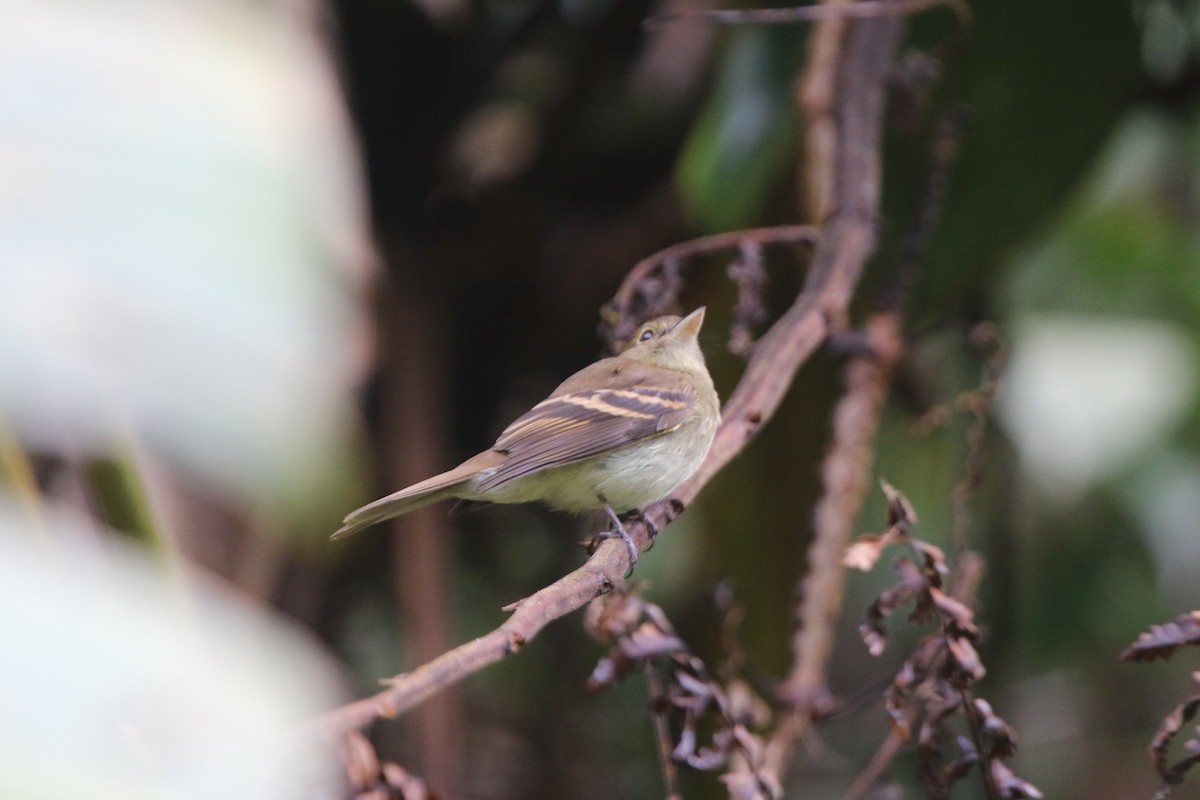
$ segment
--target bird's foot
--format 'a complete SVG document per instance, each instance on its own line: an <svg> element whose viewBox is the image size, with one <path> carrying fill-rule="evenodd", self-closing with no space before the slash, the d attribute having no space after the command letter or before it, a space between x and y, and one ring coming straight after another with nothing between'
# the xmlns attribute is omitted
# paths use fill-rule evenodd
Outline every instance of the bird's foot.
<svg viewBox="0 0 1200 800"><path fill-rule="evenodd" d="M655 543L659 530L649 517L645 515L640 508L636 508L625 515L627 519L632 519L640 521L647 529L649 539L646 550L652 549Z"/></svg>
<svg viewBox="0 0 1200 800"><path fill-rule="evenodd" d="M609 504L601 497L604 509L612 524L612 529L597 533L594 539L596 543L611 538L620 538L626 545L629 551L630 561L628 574L631 573L638 559L639 550L618 516Z"/></svg>

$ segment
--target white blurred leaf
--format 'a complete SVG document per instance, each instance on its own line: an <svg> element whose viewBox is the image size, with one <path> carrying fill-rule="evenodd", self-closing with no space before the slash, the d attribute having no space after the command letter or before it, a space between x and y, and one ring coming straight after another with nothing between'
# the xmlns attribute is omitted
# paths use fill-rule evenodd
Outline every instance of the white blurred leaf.
<svg viewBox="0 0 1200 800"><path fill-rule="evenodd" d="M104 450L131 433L205 483L250 499L301 495L319 480L351 416L348 387L361 371L366 352L357 296L367 261L358 172L345 114L327 58L297 14L304 5L248 2L162 3L157 0L111 0L86 3L28 0L7 3L0 33L0 411L32 447Z"/></svg>
<svg viewBox="0 0 1200 800"><path fill-rule="evenodd" d="M51 515L52 545L29 548L24 521L0 502L0 626L6 646L0 672L0 797L111 800L271 800L295 797L337 774L327 751L297 738L297 724L338 703L330 665L314 644L287 624L208 586L172 583L154 564L110 538L102 547L75 523Z"/></svg>
<svg viewBox="0 0 1200 800"><path fill-rule="evenodd" d="M1000 414L1037 486L1047 495L1069 503L1091 484L1113 474L1166 435L1181 421L1197 391L1196 354L1188 337L1169 324L1145 319L1062 316L1031 317L1016 325L1011 361L999 405Z"/></svg>

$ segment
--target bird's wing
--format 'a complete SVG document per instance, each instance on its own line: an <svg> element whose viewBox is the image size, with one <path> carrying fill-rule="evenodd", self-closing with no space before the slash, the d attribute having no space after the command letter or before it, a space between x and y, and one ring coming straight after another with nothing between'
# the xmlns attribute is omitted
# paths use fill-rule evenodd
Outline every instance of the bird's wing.
<svg viewBox="0 0 1200 800"><path fill-rule="evenodd" d="M508 454L503 463L494 473L475 484L478 490L485 491L520 477L549 468L574 463L674 429L691 415L697 393L676 373L617 356L597 362L569 378L548 398L507 427L492 449Z"/></svg>

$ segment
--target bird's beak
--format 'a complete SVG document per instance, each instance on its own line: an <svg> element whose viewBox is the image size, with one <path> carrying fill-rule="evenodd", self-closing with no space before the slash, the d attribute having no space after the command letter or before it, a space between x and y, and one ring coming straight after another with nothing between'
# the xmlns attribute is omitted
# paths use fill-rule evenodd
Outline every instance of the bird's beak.
<svg viewBox="0 0 1200 800"><path fill-rule="evenodd" d="M706 308L701 306L682 319L673 329L673 333L680 338L687 339L697 340L704 319Z"/></svg>

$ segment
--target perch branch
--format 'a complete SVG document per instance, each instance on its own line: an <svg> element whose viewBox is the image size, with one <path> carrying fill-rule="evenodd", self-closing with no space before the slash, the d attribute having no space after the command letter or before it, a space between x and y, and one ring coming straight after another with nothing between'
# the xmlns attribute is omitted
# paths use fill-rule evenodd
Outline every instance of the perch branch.
<svg viewBox="0 0 1200 800"><path fill-rule="evenodd" d="M856 44L846 48L839 72L843 85L833 117L841 129L836 203L818 235L807 280L794 303L760 340L739 383L723 408L723 420L702 468L669 497L642 509L646 518L660 531L681 513L714 476L744 448L777 409L799 368L827 337L831 320L843 317L867 260L875 248L880 174L878 149L886 77L901 27L893 18L853 22ZM314 722L318 730L331 737L368 725L380 717L394 717L457 681L517 651L549 622L579 608L621 581L629 566L629 552L618 539L603 542L582 567L517 604L511 617L496 630L454 649L412 671L392 678L382 692L325 713ZM618 314L624 310L623 298L631 298L644 274L636 268L625 280L613 305ZM640 550L649 546L652 537L646 522L638 521L626 526ZM797 231L797 241L804 241L812 232Z"/></svg>
<svg viewBox="0 0 1200 800"><path fill-rule="evenodd" d="M336 736L353 729L364 727L380 717L393 718L461 679L516 652L548 623L581 607L594 598L611 591L614 581L621 579L628 567L628 550L620 540L607 540L601 544L593 555L584 565L549 586L518 602L508 620L490 633L455 648L410 672L401 674L387 681L387 688L373 696L339 707L317 718L316 727L327 735Z"/></svg>

